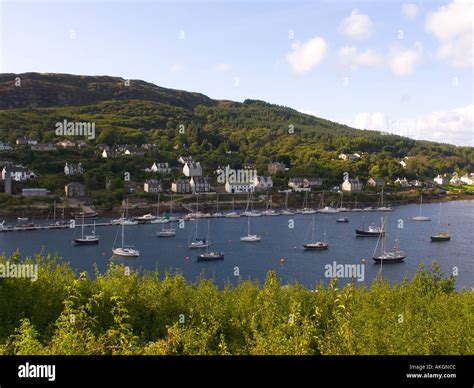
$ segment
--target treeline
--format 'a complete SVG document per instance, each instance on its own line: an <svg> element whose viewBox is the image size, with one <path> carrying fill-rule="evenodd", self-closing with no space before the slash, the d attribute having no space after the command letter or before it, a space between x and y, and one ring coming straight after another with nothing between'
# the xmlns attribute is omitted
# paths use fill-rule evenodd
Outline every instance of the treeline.
<svg viewBox="0 0 474 388"><path fill-rule="evenodd" d="M227 285L221 290L211 281L203 278L195 283L188 282L179 274L160 276L155 272L138 273L111 262L105 274L75 274L69 265L39 254L25 262L39 264L38 280L34 282L28 279L0 278L0 354L33 355L39 354L92 355L146 354L152 355L193 354L311 354L315 355L366 354L474 354L474 295L472 290L455 291L453 278L444 276L436 263L431 269L420 267L412 279L391 285L385 281L375 281L369 286L357 287L353 284L339 286L334 282L309 289L297 284L281 285L275 272L269 272L263 285L250 281L240 281L237 286ZM18 263L21 256L17 253L10 257L0 257L0 263Z"/></svg>

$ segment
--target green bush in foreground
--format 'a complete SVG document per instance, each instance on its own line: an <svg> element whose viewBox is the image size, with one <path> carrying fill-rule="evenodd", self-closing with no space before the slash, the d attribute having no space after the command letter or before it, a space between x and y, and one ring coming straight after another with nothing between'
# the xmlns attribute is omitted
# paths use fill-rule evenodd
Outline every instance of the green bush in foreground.
<svg viewBox="0 0 474 388"><path fill-rule="evenodd" d="M139 274L111 262L105 274L96 273L93 279L86 272L77 276L67 263L58 263L58 259L39 254L24 262L39 264L38 280L33 282L29 279L0 278L0 354L13 355L66 354L114 355L125 354L165 355L186 354L288 354L293 355L388 354L474 354L474 290L455 291L453 277L444 277L436 262L431 269L419 268L412 280L392 285L384 281L375 281L368 287L355 287L352 283L340 288L333 281L327 287L321 284L312 290L297 284L284 286L279 283L275 272L269 272L263 285L249 281L242 281L236 286L229 285L221 290L209 280L203 279L191 284L179 274L167 275L161 280L155 272ZM21 257L17 253L8 258L0 255L0 263L18 263Z"/></svg>

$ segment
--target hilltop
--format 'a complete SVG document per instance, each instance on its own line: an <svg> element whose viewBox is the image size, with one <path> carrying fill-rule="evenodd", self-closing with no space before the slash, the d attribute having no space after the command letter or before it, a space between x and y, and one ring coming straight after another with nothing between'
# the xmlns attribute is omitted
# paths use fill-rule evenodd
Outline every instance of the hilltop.
<svg viewBox="0 0 474 388"><path fill-rule="evenodd" d="M120 77L25 73L21 74L0 74L0 140L14 143L16 139L27 136L44 143L62 140L55 133L55 123L64 121L95 122L96 136L92 140L84 139L89 147L82 150L63 150L46 153L32 153L25 149L3 154L17 162L27 165L43 177L50 176L51 179L38 182L53 190L62 190L63 182L52 176L61 172L66 161L81 161L85 167L84 179L89 189L102 189L106 175L118 176L124 171L135 171L138 179L145 179L140 172L154 161L167 161L175 164L180 155L190 155L203 164L205 175L211 176L217 167L229 164L235 169L252 162L260 174L267 173L267 162L283 161L291 172L278 174L274 179L276 186L285 187L289 176L322 176L328 185L339 184L345 171L364 179L374 175L393 180L403 175L410 179L432 179L436 174L456 171L460 174L472 171L474 163L474 149L413 139L375 131L360 130L299 112L291 108L251 99L240 102L212 99L200 93L164 88L141 80L126 80ZM109 145L124 144L140 147L144 144L154 144L141 158L102 160L95 147L102 142ZM362 157L357 161L342 161L337 157L342 153L359 153ZM409 159L405 168L399 162L408 155Z"/></svg>

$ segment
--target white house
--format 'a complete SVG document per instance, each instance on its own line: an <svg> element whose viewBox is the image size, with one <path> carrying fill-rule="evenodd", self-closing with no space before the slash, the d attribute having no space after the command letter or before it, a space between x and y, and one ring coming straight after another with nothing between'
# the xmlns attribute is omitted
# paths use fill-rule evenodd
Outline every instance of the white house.
<svg viewBox="0 0 474 388"><path fill-rule="evenodd" d="M177 193L183 194L192 192L191 191L191 189L190 182L184 179L179 179L172 183L171 188L172 192Z"/></svg>
<svg viewBox="0 0 474 388"><path fill-rule="evenodd" d="M193 177L202 176L202 168L200 162L186 162L183 168L183 172L186 177Z"/></svg>
<svg viewBox="0 0 474 388"><path fill-rule="evenodd" d="M57 146L61 148L72 148L76 147L76 143L69 140L63 140L61 141L56 143Z"/></svg>
<svg viewBox="0 0 474 388"><path fill-rule="evenodd" d="M253 184L255 188L255 190L269 190L273 188L273 182L271 176L255 176L253 180Z"/></svg>
<svg viewBox="0 0 474 388"><path fill-rule="evenodd" d="M150 169L145 169L146 172L151 172L165 174L169 174L171 170L168 163L166 162L154 162Z"/></svg>
<svg viewBox="0 0 474 388"><path fill-rule="evenodd" d="M189 162L193 162L194 161L192 157L190 156L181 156L178 160L180 163L184 165Z"/></svg>
<svg viewBox="0 0 474 388"><path fill-rule="evenodd" d="M150 179L150 180L145 181L144 186L144 191L148 193L158 193L162 191L162 186L160 181L154 179Z"/></svg>
<svg viewBox="0 0 474 388"><path fill-rule="evenodd" d="M401 178L396 178L398 179L393 183L398 184L403 188L410 187L410 184L406 178L405 176L404 178L400 179Z"/></svg>
<svg viewBox="0 0 474 388"><path fill-rule="evenodd" d="M449 181L450 184L455 185L462 185L463 183L461 179L456 175L454 175Z"/></svg>
<svg viewBox="0 0 474 388"><path fill-rule="evenodd" d="M474 173L469 173L464 175L460 178L463 183L466 184L470 185L474 184Z"/></svg>
<svg viewBox="0 0 474 388"><path fill-rule="evenodd" d="M208 181L205 177L197 176L193 176L190 180L190 186L193 192L195 193L208 192L212 191L211 185L210 185Z"/></svg>
<svg viewBox="0 0 474 388"><path fill-rule="evenodd" d="M349 179L345 179L342 185L342 189L343 191L352 192L358 192L363 191L363 183L357 179L351 179L347 178Z"/></svg>
<svg viewBox="0 0 474 388"><path fill-rule="evenodd" d="M406 168L407 164L407 162L409 159L409 157L404 157L399 163L401 164L403 168Z"/></svg>
<svg viewBox="0 0 474 388"><path fill-rule="evenodd" d="M361 159L361 155L357 153L351 154L345 154L343 153L338 156L339 158L340 159L345 161L347 160L356 161Z"/></svg>
<svg viewBox="0 0 474 388"><path fill-rule="evenodd" d="M232 183L226 182L225 187L226 192L229 193L246 193L253 192L255 191L255 187L253 183L246 183L248 182L242 183Z"/></svg>
<svg viewBox="0 0 474 388"><path fill-rule="evenodd" d="M21 166L17 166L7 165L3 168L2 173L2 178L4 181L8 173L9 176L10 174L11 179L18 182L21 181L26 181L26 180L35 178L37 176L33 172L26 167Z"/></svg>
<svg viewBox="0 0 474 388"><path fill-rule="evenodd" d="M64 169L65 176L66 175L76 175L83 174L83 168L81 163L75 164L66 162Z"/></svg>
<svg viewBox="0 0 474 388"><path fill-rule="evenodd" d="M445 185L449 183L449 180L447 176L445 175L441 175L439 174L433 179L436 184L441 185Z"/></svg>

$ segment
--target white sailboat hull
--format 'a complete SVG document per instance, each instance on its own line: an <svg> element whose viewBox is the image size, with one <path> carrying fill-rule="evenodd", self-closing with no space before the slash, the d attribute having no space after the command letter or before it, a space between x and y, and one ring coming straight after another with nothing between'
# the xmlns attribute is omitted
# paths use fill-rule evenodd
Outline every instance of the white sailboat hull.
<svg viewBox="0 0 474 388"><path fill-rule="evenodd" d="M431 221L431 218L426 216L416 216L411 219L414 221Z"/></svg>
<svg viewBox="0 0 474 388"><path fill-rule="evenodd" d="M116 248L112 250L115 255L126 257L138 257L139 255L139 251L131 248Z"/></svg>
<svg viewBox="0 0 474 388"><path fill-rule="evenodd" d="M257 235L248 235L240 238L241 241L244 242L257 242L261 241L261 237Z"/></svg>

